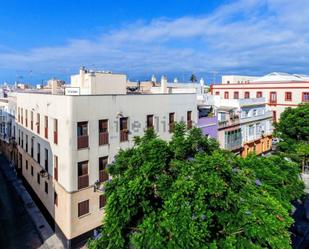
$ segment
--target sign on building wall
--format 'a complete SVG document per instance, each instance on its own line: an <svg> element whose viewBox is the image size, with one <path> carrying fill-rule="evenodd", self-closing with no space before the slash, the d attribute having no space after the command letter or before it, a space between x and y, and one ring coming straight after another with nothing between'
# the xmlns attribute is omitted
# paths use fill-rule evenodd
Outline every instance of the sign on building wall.
<svg viewBox="0 0 309 249"><path fill-rule="evenodd" d="M66 87L65 90L65 95L80 95L80 88L76 87Z"/></svg>

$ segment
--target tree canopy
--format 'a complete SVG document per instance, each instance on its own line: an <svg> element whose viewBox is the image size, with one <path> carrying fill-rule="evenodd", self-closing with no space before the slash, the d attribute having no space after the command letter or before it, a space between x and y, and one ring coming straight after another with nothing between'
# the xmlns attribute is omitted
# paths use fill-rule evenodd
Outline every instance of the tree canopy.
<svg viewBox="0 0 309 249"><path fill-rule="evenodd" d="M153 130L148 130L144 136L136 138L135 147L120 151L108 169L109 173L112 177L111 181L106 183L105 190L107 199L101 237L96 240L89 241L88 247L92 249L107 248L111 249L134 248L158 249L165 248L290 248L290 236L288 229L293 221L289 214L289 200L299 197L302 188L295 165L279 157L261 158L253 155L247 159L243 159L228 152L219 149L217 142L202 135L201 131L196 128L187 130L183 124L177 124L171 141L167 142L157 137Z"/></svg>
<svg viewBox="0 0 309 249"><path fill-rule="evenodd" d="M309 156L309 103L305 104L301 104L296 108L288 108L281 114L280 121L276 126L276 130L275 135L281 140L277 148L278 153L281 153L296 162L306 161Z"/></svg>

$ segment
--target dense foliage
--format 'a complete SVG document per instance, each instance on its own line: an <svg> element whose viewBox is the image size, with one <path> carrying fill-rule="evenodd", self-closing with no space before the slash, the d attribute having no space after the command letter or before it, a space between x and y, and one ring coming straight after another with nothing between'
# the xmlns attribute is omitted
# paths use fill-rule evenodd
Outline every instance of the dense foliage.
<svg viewBox="0 0 309 249"><path fill-rule="evenodd" d="M98 239L89 242L88 246L93 249L104 248L114 249L129 248L145 248L149 249L174 248L290 248L290 236L288 229L293 221L289 215L289 201L301 195L302 185L298 178L298 172L295 165L278 157L268 158L258 158L254 156L244 159L235 156L231 153L219 149L216 142L203 136L199 129L186 130L184 124L177 124L171 142L164 141L157 137L152 130L148 130L144 136L136 139L136 144L133 148L120 151L108 171L114 179L106 184L107 205L105 209L106 214L103 220L102 236Z"/></svg>
<svg viewBox="0 0 309 249"><path fill-rule="evenodd" d="M280 153L296 162L304 164L307 163L307 158L309 158L309 103L305 104L301 104L296 108L288 108L281 114L280 121L276 126L276 136L281 139L277 149L279 153Z"/></svg>

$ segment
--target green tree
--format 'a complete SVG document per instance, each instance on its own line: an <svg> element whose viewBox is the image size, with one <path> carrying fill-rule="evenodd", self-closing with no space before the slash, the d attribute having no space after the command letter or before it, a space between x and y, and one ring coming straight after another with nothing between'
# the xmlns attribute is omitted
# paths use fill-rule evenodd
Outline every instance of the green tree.
<svg viewBox="0 0 309 249"><path fill-rule="evenodd" d="M190 81L193 83L197 82L197 78L196 78L195 74L192 74L190 78Z"/></svg>
<svg viewBox="0 0 309 249"><path fill-rule="evenodd" d="M165 248L290 248L290 236L288 229L293 221L289 216L288 211L284 206L278 192L271 188L271 181L267 176L267 171L260 173L253 164L262 163L253 157L247 160L239 158L228 152L219 150L217 143L203 136L199 129L186 130L184 124L177 124L171 142L166 142L157 137L152 130L148 130L143 137L136 138L136 144L133 148L120 151L108 171L114 179L106 184L107 204L103 221L102 236L97 240L90 241L88 245L89 249L110 248L108 249L135 248L159 249ZM287 197L292 199L288 184L275 183L283 188ZM281 170L290 172L294 177L296 173L283 163ZM277 163L276 158L266 162L272 167L272 163ZM291 179L290 184L296 184Z"/></svg>
<svg viewBox="0 0 309 249"><path fill-rule="evenodd" d="M296 108L287 108L281 115L279 123L274 127L276 128L275 135L281 140L277 147L277 153L285 156L300 164L304 165L308 156L309 136L309 103L305 104L301 104Z"/></svg>

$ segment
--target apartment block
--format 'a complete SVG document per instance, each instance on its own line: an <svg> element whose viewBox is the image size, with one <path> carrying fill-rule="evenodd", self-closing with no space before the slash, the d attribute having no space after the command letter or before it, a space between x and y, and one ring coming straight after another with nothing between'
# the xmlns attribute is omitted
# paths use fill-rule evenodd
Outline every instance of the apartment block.
<svg viewBox="0 0 309 249"><path fill-rule="evenodd" d="M251 153L256 153L257 155L265 153L271 150L272 142L272 134L273 130L272 123L272 113L266 103L265 98L239 99L225 99L219 96L210 95L205 97L204 108L207 106L212 116L217 117L218 123L218 132L217 137L221 148L234 152L244 157ZM212 119L208 117L209 120Z"/></svg>
<svg viewBox="0 0 309 249"><path fill-rule="evenodd" d="M238 76L222 76L222 84L216 84L211 86L211 93L214 95L220 96L225 99L239 99L260 98L264 97L266 100L266 104L273 113L273 117L274 121L278 121L282 112L284 111L286 107L296 107L299 103L309 102L309 77L305 75L292 75L284 73L273 73L260 77Z"/></svg>
<svg viewBox="0 0 309 249"><path fill-rule="evenodd" d="M107 72L91 72L81 68L79 74L72 76L72 85L61 90L41 91L25 91L13 93L16 103L16 119L13 125L16 130L16 139L18 154L18 166L27 183L38 197L54 221L56 233L61 237L67 249L73 247L80 241L92 235L94 230L100 227L104 213L105 198L104 193L104 183L110 180L106 170L120 149L125 149L133 146L135 136L141 136L147 128L153 128L162 139L169 140L172 135L174 122L185 121L191 128L197 121L197 102L195 93L168 93L164 84L154 93L126 93L127 79L126 75ZM55 83L53 87L58 87Z"/></svg>

